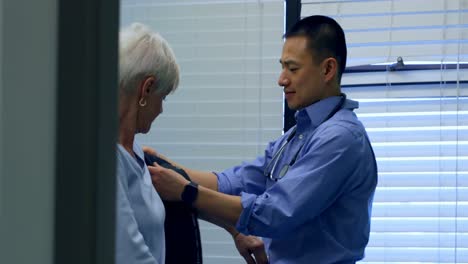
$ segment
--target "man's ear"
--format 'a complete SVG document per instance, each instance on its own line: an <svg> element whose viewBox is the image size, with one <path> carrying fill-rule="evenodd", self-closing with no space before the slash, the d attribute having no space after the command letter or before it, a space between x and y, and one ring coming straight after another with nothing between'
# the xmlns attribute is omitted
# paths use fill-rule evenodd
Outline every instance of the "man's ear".
<svg viewBox="0 0 468 264"><path fill-rule="evenodd" d="M325 82L329 82L334 79L337 75L338 67L337 59L329 57L331 58L326 58L322 63L322 72L323 78Z"/></svg>
<svg viewBox="0 0 468 264"><path fill-rule="evenodd" d="M152 86L154 86L156 81L155 77L153 76L147 76L149 77L145 77L140 84L139 91L140 98L145 98L150 94L152 90Z"/></svg>

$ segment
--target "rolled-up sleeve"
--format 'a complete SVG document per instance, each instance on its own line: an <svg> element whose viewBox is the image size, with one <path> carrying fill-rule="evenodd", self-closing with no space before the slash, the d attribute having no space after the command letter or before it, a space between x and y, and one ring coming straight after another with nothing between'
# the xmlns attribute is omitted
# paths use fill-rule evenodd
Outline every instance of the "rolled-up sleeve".
<svg viewBox="0 0 468 264"><path fill-rule="evenodd" d="M248 193L241 193L241 199L243 210L236 226L241 233L273 238L279 238L292 232L305 223L314 219L330 206L353 182L360 181L356 168L362 156L368 154L368 150L365 136L353 133L348 128L337 125L322 128L302 149L300 156L284 177L262 193L258 194Z"/></svg>
<svg viewBox="0 0 468 264"><path fill-rule="evenodd" d="M270 142L265 151L265 155L257 157L256 159L250 162L245 162L238 166L233 167L221 172L214 172L218 179L218 191L224 193L232 195L239 195L244 192L255 194L260 194L265 191L266 177L264 171L267 161L271 159L271 154L276 142Z"/></svg>
<svg viewBox="0 0 468 264"><path fill-rule="evenodd" d="M241 202L243 209L243 210L236 225L236 229L240 232L246 234L250 233L248 229L248 227L249 219L251 215L254 208L254 204L256 201L258 196L256 195L243 192L242 194L241 192Z"/></svg>

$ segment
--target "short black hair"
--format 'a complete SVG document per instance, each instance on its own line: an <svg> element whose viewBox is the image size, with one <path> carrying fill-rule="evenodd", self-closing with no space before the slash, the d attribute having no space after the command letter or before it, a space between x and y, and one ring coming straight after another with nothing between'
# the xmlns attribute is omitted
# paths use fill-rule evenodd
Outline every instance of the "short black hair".
<svg viewBox="0 0 468 264"><path fill-rule="evenodd" d="M286 38L297 36L303 36L307 38L308 42L308 46L313 55L313 59L319 59L318 63L322 62L325 58L332 57L336 59L338 63L339 69L337 77L338 77L338 83L341 83L341 77L346 67L347 51L345 36L344 32L340 25L333 19L327 16L313 15L302 19L291 27L283 37Z"/></svg>

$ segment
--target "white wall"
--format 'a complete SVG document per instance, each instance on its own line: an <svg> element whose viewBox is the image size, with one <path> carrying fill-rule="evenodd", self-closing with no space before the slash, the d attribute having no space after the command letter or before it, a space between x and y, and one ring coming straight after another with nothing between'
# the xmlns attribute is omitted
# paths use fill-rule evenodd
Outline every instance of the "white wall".
<svg viewBox="0 0 468 264"><path fill-rule="evenodd" d="M0 10L1 25L0 36L0 112L2 116L0 124L0 178L0 263L11 263L20 264L25 263L48 264L53 263L53 238L54 172L55 168L54 153L55 132L56 48L57 14L56 0L2 0Z"/></svg>

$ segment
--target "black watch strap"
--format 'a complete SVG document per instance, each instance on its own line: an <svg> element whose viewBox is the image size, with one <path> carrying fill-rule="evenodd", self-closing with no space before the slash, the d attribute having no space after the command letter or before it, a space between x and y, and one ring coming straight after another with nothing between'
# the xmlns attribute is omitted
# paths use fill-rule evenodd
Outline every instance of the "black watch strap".
<svg viewBox="0 0 468 264"><path fill-rule="evenodd" d="M188 184L186 185L181 195L181 200L187 204L191 206L195 201L197 199L198 193L198 184L192 181Z"/></svg>

